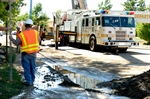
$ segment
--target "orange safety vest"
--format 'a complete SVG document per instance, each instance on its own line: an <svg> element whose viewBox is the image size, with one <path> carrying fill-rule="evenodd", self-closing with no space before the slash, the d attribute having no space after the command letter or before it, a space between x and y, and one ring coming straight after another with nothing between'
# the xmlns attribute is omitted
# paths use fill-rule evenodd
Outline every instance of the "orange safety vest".
<svg viewBox="0 0 150 99"><path fill-rule="evenodd" d="M22 32L19 34L18 35L22 42L21 47L22 52L31 53L38 52L39 48L39 43L38 38L39 40L38 32L35 30L27 30L23 32Z"/></svg>

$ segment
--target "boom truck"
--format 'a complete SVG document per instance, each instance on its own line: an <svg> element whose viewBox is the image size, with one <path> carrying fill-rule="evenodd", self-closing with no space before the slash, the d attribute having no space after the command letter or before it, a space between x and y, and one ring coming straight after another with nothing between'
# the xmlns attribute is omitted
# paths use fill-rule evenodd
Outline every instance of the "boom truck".
<svg viewBox="0 0 150 99"><path fill-rule="evenodd" d="M126 12L126 15L124 11L120 12L116 12L114 11L110 12L106 10L100 10L102 11L94 10L89 10L83 9L85 10L70 10L66 11L66 17L64 22L62 23L64 24L60 24L59 33L62 37L67 36L67 38L61 40L68 40L68 41L64 43L75 43L88 44L90 49L90 50L94 51L98 45L102 47L106 47L112 49L125 51L131 46L139 45L140 44L135 41L135 22L133 12Z"/></svg>
<svg viewBox="0 0 150 99"><path fill-rule="evenodd" d="M59 32L60 42L62 45L66 45L69 43L77 44L75 43L85 44L89 45L90 50L93 51L97 48L97 44L99 46L101 46L101 48L107 48L112 49L118 51L118 50L125 51L130 47L133 46L139 45L139 43L135 41L136 29L134 14L134 12L132 11L121 11L95 10L91 10L87 9L87 5L84 0L76 0L77 3L76 4L74 0L71 1L74 1L72 5L74 5L72 10L68 10L63 12L62 16L60 16L59 20L57 20L56 24L59 25ZM86 5L81 9L80 7L83 5ZM78 7L75 5L78 4Z"/></svg>

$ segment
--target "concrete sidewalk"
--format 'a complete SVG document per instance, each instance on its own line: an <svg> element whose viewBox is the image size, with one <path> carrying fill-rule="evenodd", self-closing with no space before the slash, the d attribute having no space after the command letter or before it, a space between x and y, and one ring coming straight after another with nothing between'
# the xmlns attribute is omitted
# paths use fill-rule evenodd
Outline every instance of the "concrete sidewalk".
<svg viewBox="0 0 150 99"><path fill-rule="evenodd" d="M24 71L22 67L21 60L21 54L17 54L16 56L16 60L14 61L13 65L17 70L18 72L22 74Z"/></svg>

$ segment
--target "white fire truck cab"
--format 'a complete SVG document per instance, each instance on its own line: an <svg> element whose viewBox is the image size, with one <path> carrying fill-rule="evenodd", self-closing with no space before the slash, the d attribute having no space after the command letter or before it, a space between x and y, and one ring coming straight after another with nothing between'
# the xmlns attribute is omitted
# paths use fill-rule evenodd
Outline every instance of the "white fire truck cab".
<svg viewBox="0 0 150 99"><path fill-rule="evenodd" d="M60 24L60 28L59 31L60 35L67 36L68 38L67 44L68 43L75 43L88 44L90 49L90 50L94 51L98 45L102 47L107 47L111 49L126 51L129 47L138 45L140 44L135 41L135 27L134 12L116 11L111 11L103 10L99 11L95 10L70 10L66 11L66 16L64 21ZM62 20L64 19L62 18L61 18Z"/></svg>

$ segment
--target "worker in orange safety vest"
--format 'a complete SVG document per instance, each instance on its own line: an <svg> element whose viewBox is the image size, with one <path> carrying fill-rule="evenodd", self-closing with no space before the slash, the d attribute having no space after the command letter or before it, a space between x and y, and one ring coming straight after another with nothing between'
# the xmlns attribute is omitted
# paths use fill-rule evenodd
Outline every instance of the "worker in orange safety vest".
<svg viewBox="0 0 150 99"><path fill-rule="evenodd" d="M31 19L27 19L24 24L25 26L25 30L19 34L18 33L18 38L16 40L14 39L13 38L10 34L9 38L11 42L12 40L13 44L18 45L20 45L21 49L21 60L22 66L24 70L24 75L25 81L21 83L23 83L23 84L28 86L33 85L35 78L35 72L36 68L35 70L36 64L36 55L39 50L39 46L40 38L38 31L37 31L33 29L32 30L33 22Z"/></svg>

